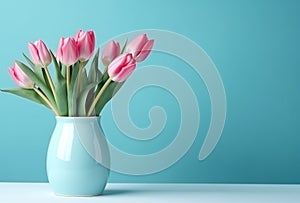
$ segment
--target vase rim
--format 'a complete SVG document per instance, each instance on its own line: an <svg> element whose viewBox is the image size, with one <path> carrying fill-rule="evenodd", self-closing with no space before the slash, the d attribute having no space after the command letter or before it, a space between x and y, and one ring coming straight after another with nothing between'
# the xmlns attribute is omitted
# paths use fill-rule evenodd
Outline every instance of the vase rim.
<svg viewBox="0 0 300 203"><path fill-rule="evenodd" d="M98 116L55 116L56 118L61 119L67 119L65 120L71 119L69 120L76 119L97 119L101 117L100 115Z"/></svg>

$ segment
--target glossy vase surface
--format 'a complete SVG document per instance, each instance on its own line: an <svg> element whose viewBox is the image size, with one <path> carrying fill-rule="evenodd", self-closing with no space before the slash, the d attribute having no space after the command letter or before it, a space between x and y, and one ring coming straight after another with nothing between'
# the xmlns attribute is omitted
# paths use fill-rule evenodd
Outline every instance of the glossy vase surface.
<svg viewBox="0 0 300 203"><path fill-rule="evenodd" d="M102 194L105 188L109 174L110 160L109 150L106 139L100 124L99 117L56 117L56 123L49 145L47 155L47 173L49 182L55 194L69 196L93 196Z"/></svg>

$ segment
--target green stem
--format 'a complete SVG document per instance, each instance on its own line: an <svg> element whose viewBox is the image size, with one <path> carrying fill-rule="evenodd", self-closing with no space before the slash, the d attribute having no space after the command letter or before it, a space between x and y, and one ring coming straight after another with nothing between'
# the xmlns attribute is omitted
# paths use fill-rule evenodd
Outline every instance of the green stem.
<svg viewBox="0 0 300 203"><path fill-rule="evenodd" d="M81 86L82 74L83 67L83 63L79 62L79 66L78 79L78 84L76 92L76 95L80 95L79 94L82 88Z"/></svg>
<svg viewBox="0 0 300 203"><path fill-rule="evenodd" d="M66 66L66 80L67 96L68 110L68 114L70 117L70 101L71 103L70 98L70 66Z"/></svg>
<svg viewBox="0 0 300 203"><path fill-rule="evenodd" d="M66 79L67 85L66 83L67 87L67 93L69 93L70 85L70 66L67 66L66 69Z"/></svg>
<svg viewBox="0 0 300 203"><path fill-rule="evenodd" d="M88 112L87 116L90 116L94 109L97 103L101 97L108 86L112 80L110 79L112 78L108 78L108 79L103 86L97 95L95 99L91 105Z"/></svg>
<svg viewBox="0 0 300 203"><path fill-rule="evenodd" d="M57 96L56 95L54 86L53 81L49 72L47 68L48 67L43 68L45 69L46 75L50 85L51 90L55 100L56 103L57 101Z"/></svg>
<svg viewBox="0 0 300 203"><path fill-rule="evenodd" d="M53 110L56 115L60 115L59 114L55 108L52 104L42 92L38 89L34 87L33 90L46 102L49 107Z"/></svg>

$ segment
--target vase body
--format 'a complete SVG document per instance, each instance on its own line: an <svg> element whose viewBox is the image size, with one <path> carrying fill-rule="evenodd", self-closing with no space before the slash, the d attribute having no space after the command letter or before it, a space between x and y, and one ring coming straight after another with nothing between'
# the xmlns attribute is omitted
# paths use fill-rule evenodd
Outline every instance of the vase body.
<svg viewBox="0 0 300 203"><path fill-rule="evenodd" d="M106 185L109 174L110 159L108 145L99 121L99 117L56 117L56 124L48 147L47 158L47 174L49 182L55 194L70 196L92 196L102 194Z"/></svg>

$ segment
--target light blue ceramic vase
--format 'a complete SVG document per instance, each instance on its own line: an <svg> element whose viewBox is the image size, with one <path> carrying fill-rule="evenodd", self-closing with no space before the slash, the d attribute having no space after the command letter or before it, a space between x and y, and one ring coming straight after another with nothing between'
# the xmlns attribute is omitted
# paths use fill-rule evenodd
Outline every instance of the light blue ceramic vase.
<svg viewBox="0 0 300 203"><path fill-rule="evenodd" d="M109 174L110 159L108 145L101 127L100 126L99 117L56 117L56 125L49 144L47 156L47 173L49 182L54 191L54 194L70 196L92 196L102 194L106 185Z"/></svg>

